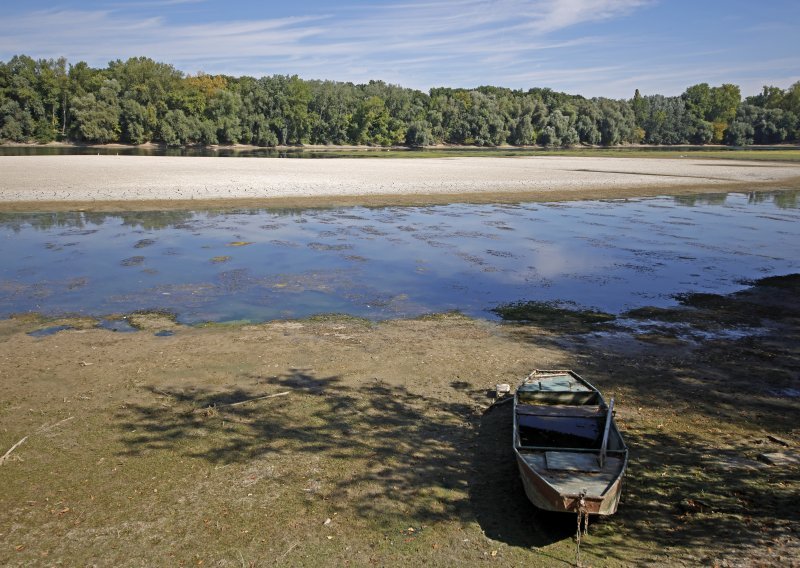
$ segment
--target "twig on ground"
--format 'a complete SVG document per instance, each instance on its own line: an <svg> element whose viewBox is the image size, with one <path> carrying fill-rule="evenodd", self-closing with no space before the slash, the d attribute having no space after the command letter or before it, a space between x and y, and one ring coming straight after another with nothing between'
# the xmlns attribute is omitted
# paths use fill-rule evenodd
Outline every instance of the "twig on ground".
<svg viewBox="0 0 800 568"><path fill-rule="evenodd" d="M205 411L210 409L228 407L233 407L255 401L272 398L288 395L292 391L285 391L281 392L252 398L232 403L222 404L213 404L202 408L196 409L192 412L198 412Z"/></svg>
<svg viewBox="0 0 800 568"><path fill-rule="evenodd" d="M4 464L12 452L19 446L27 440L28 436L25 436L11 447L0 459L0 465Z"/></svg>
<svg viewBox="0 0 800 568"><path fill-rule="evenodd" d="M74 419L74 416L69 416L69 417L59 421L49 426L43 424L36 432L46 432L51 430L57 427L70 420Z"/></svg>
<svg viewBox="0 0 800 568"><path fill-rule="evenodd" d="M295 542L278 558L278 562L284 559L294 548L298 546L299 542Z"/></svg>

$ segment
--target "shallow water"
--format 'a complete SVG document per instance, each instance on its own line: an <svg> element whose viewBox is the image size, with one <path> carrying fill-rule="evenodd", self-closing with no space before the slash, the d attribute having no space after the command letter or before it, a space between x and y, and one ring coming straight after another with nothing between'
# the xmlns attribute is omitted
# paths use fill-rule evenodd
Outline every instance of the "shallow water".
<svg viewBox="0 0 800 568"><path fill-rule="evenodd" d="M797 192L506 205L450 205L423 207L355 208L278 211L270 210L178 212L0 214L0 317L29 310L50 315L73 313L99 316L148 309L170 310L184 323L239 320L260 321L337 312L379 320L453 310L480 317L495 317L487 311L501 303L523 300L554 301L616 313L635 307L675 305L674 294L690 292L726 293L741 288L745 280L800 271L800 211Z"/></svg>

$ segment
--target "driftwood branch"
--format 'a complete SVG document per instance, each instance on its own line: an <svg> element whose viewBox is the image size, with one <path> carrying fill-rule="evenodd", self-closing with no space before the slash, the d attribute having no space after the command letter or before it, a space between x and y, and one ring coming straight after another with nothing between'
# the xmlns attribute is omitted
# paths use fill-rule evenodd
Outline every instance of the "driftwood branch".
<svg viewBox="0 0 800 568"><path fill-rule="evenodd" d="M199 412L214 408L236 407L250 402L267 399L284 396L290 394L291 390L282 392L246 399L238 402L222 404L213 404L206 407L194 410L193 412Z"/></svg>
<svg viewBox="0 0 800 568"><path fill-rule="evenodd" d="M5 462L13 451L27 440L28 436L25 436L11 447L0 459L0 465L4 464Z"/></svg>

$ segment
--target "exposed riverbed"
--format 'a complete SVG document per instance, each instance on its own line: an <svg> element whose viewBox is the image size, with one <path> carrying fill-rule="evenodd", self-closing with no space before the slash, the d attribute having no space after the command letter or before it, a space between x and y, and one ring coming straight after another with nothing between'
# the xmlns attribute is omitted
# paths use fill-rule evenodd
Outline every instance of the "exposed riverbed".
<svg viewBox="0 0 800 568"><path fill-rule="evenodd" d="M557 201L566 199L611 198L682 193L795 189L800 185L800 164L792 162L765 162L703 159L689 153L684 157L659 159L581 156L525 156L502 158L462 157L441 157L426 159L338 159L306 160L102 155L0 156L0 210L72 210L189 209L201 207L276 206L276 202L296 206L322 206L346 201L360 205L420 203Z"/></svg>

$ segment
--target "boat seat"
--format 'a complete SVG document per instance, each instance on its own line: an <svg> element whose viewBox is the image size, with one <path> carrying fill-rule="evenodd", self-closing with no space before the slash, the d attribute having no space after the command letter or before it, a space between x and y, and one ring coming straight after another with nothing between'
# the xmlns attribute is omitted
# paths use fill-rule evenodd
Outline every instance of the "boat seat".
<svg viewBox="0 0 800 568"><path fill-rule="evenodd" d="M516 411L518 415L554 417L598 418L604 418L608 407L596 405L584 405L580 406L562 405L539 405L517 404Z"/></svg>

